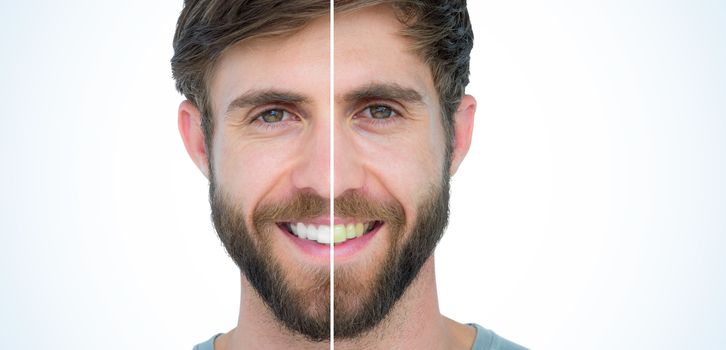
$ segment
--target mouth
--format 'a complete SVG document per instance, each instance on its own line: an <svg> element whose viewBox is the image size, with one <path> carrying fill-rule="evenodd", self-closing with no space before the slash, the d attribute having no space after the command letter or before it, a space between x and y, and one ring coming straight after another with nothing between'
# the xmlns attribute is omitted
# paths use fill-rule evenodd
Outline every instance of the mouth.
<svg viewBox="0 0 726 350"><path fill-rule="evenodd" d="M282 230L298 238L319 243L325 245L331 245L331 229L329 225L306 224L302 222L282 222L277 224ZM366 235L374 231L384 223L380 221L370 221L366 222L355 222L344 224L338 224L333 226L332 244L337 245L350 241Z"/></svg>

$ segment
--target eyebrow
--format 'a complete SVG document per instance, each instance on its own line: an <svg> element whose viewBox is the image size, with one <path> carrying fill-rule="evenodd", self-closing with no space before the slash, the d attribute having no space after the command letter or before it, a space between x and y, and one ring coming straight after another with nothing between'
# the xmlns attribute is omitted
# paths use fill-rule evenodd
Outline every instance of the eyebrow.
<svg viewBox="0 0 726 350"><path fill-rule="evenodd" d="M237 109L266 104L271 104L275 103L282 104L297 104L308 103L310 102L309 98L293 92L273 90L254 90L242 94L236 98L229 104L226 112L227 114Z"/></svg>
<svg viewBox="0 0 726 350"><path fill-rule="evenodd" d="M415 104L424 105L423 97L419 92L414 89L401 86L395 83L373 83L345 94L341 99L347 103L352 104L361 101L373 100L378 99L400 101Z"/></svg>

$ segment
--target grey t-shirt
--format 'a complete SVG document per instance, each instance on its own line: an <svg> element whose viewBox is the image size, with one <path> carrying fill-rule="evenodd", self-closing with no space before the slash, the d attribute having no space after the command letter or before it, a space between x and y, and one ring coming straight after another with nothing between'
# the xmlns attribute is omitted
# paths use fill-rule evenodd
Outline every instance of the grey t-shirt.
<svg viewBox="0 0 726 350"><path fill-rule="evenodd" d="M477 331L474 343L471 350L528 350L521 346L499 336L492 331L484 328L477 324L471 323L468 324L475 327Z"/></svg>
<svg viewBox="0 0 726 350"><path fill-rule="evenodd" d="M493 332L478 325L472 323L471 326L475 327L477 331L474 343L471 350L528 350L499 336ZM208 340L195 346L192 350L214 350L214 340L221 334L217 334Z"/></svg>

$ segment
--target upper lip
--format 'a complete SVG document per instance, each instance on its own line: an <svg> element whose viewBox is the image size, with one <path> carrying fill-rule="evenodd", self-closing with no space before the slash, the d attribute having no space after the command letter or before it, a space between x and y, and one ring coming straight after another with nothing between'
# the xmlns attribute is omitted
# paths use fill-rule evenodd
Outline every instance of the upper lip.
<svg viewBox="0 0 726 350"><path fill-rule="evenodd" d="M315 218L295 219L283 221L280 222L295 223L302 222L303 224L310 225L330 225L330 216L320 216ZM344 225L360 223L367 223L376 220L372 219L357 218L353 218L333 217L333 225Z"/></svg>

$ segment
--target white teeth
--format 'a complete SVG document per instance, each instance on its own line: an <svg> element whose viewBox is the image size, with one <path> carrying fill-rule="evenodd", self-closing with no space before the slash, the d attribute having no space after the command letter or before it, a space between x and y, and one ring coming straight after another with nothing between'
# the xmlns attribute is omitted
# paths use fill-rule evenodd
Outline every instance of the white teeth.
<svg viewBox="0 0 726 350"><path fill-rule="evenodd" d="M311 225L307 226L307 232L306 239L311 240L317 240L318 236L318 229L316 229L314 225Z"/></svg>
<svg viewBox="0 0 726 350"><path fill-rule="evenodd" d="M287 226L293 234L300 238L315 241L321 244L331 244L331 228L327 225L321 225L317 226L313 225L306 225L301 222L287 224ZM332 240L334 244L342 243L348 240L356 238L371 230L375 222L371 222L369 223L353 223L345 225L335 225L333 228L333 235Z"/></svg>
<svg viewBox="0 0 726 350"><path fill-rule="evenodd" d="M308 234L308 231L306 227L303 223L297 223L297 224L292 227L294 227L293 232L294 233L301 238L306 239Z"/></svg>
<svg viewBox="0 0 726 350"><path fill-rule="evenodd" d="M330 237L330 227L326 225L320 225L318 229L318 233L317 242L323 244L328 244L331 242Z"/></svg>

